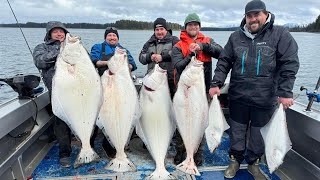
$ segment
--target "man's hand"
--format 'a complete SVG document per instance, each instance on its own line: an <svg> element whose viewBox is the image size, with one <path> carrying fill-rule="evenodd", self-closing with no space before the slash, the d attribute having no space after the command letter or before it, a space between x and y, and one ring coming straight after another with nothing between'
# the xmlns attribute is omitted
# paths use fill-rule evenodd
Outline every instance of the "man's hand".
<svg viewBox="0 0 320 180"><path fill-rule="evenodd" d="M282 104L284 108L285 109L286 109L293 105L294 103L294 102L293 98L287 98L279 97L278 100L278 102Z"/></svg>
<svg viewBox="0 0 320 180"><path fill-rule="evenodd" d="M96 62L96 66L99 67L103 67L107 66L107 61L99 60Z"/></svg>
<svg viewBox="0 0 320 180"><path fill-rule="evenodd" d="M152 54L151 59L153 61L157 63L161 62L162 60L162 56L158 54Z"/></svg>
<svg viewBox="0 0 320 180"><path fill-rule="evenodd" d="M134 67L130 64L128 65L129 67L129 71L131 72L133 68Z"/></svg>
<svg viewBox="0 0 320 180"><path fill-rule="evenodd" d="M218 97L219 95L220 97L220 91L219 87L213 87L209 89L209 93L211 97L212 98L216 93Z"/></svg>
<svg viewBox="0 0 320 180"><path fill-rule="evenodd" d="M194 52L195 53L197 51L201 50L200 46L196 43L191 43L189 47L190 52Z"/></svg>

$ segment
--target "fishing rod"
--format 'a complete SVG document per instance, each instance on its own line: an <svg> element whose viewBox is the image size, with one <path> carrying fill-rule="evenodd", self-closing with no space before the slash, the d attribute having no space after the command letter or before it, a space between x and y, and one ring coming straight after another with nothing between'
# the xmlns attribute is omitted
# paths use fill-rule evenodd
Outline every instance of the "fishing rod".
<svg viewBox="0 0 320 180"><path fill-rule="evenodd" d="M320 86L320 77L319 75L318 81L315 88L313 92L309 92L308 89L303 86L300 87L300 91L306 90L306 94L308 97L309 101L308 105L306 109L306 111L311 111L311 107L314 101L316 102L320 102L320 93L317 93Z"/></svg>
<svg viewBox="0 0 320 180"><path fill-rule="evenodd" d="M20 26L20 25L13 10L9 1L10 0L7 0L7 2L13 14L17 24L21 32L28 47L31 54L32 56L32 52L30 47L24 34L21 27Z"/></svg>
<svg viewBox="0 0 320 180"><path fill-rule="evenodd" d="M22 34L27 46L32 57L33 57L32 51L26 38L23 31L17 18L9 1L10 0L7 0L7 2L15 19L16 21L16 23L20 30ZM19 74L15 76L20 77L24 75L22 74ZM38 68L38 72L41 74L40 70ZM0 79L0 81L4 81L5 83L4 79ZM28 76L27 74L26 77Z"/></svg>
<svg viewBox="0 0 320 180"><path fill-rule="evenodd" d="M44 90L42 87L38 87L38 86L40 82L40 77L35 75L29 75L17 74L16 76L9 78L0 78L0 82L4 82L10 86L13 90L17 92L19 96L17 97L20 99L27 99L31 100L34 104L36 109L34 121L34 125L38 125L37 120L38 110L38 106L35 100L33 99L36 95L36 94L40 93ZM33 57L31 49L24 34L16 16L13 10L9 1L10 0L6 0L9 6L19 28L27 45L27 46L32 57ZM2 85L4 84L0 84L0 88ZM17 136L20 137L21 134Z"/></svg>

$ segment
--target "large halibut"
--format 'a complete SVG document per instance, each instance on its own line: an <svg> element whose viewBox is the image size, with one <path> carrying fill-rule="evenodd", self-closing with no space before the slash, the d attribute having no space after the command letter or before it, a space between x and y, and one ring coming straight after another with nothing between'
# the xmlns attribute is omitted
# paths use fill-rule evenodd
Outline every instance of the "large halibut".
<svg viewBox="0 0 320 180"><path fill-rule="evenodd" d="M203 137L205 130L208 125L208 104L205 87L204 77L203 62L199 61L194 57L192 57L191 61L184 70L181 75L178 83L178 87L173 100L173 105L176 117L177 125L179 131L183 140L185 147L186 147L187 157L181 164L177 165L178 169L186 173L200 175L195 164L193 156L195 152L196 152Z"/></svg>
<svg viewBox="0 0 320 180"><path fill-rule="evenodd" d="M136 171L135 165L128 159L124 150L136 122L140 116L138 96L136 89L131 78L128 66L128 57L125 49L121 49L117 47L114 56L109 60L107 62L109 69L105 71L101 78L103 90L103 101L97 122L98 125L109 139L116 149L116 157L105 167L108 169L119 172L132 171Z"/></svg>
<svg viewBox="0 0 320 180"><path fill-rule="evenodd" d="M67 124L76 136L81 140L82 146L81 150L75 162L74 166L76 167L80 164L84 163L88 163L98 158L98 155L95 153L90 144L90 140L101 104L102 91L100 78L93 65L87 52L81 43L79 37L71 37L69 33L66 36L65 45L62 45L55 67L56 69L52 84L52 105L53 113Z"/></svg>
<svg viewBox="0 0 320 180"><path fill-rule="evenodd" d="M144 78L142 87L140 93L140 101L142 112L141 117L136 129L137 133L146 145L149 151L156 163L156 168L154 172L145 179L177 179L169 173L165 168L164 163L168 148L174 132L175 128L174 117L172 105L167 78L167 71L163 69L157 64L156 64L153 70L147 74Z"/></svg>

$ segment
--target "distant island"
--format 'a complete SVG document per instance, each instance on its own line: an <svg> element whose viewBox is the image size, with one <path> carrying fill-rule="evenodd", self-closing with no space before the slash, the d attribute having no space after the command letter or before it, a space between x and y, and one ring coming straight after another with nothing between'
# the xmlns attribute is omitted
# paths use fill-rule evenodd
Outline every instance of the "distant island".
<svg viewBox="0 0 320 180"><path fill-rule="evenodd" d="M89 23L64 23L67 28L91 29L104 29L107 27L115 27L118 29L139 30L144 30L153 29L153 22L148 22L132 20L119 20L114 23L99 24ZM19 23L20 27L27 28L45 28L47 24L48 23L46 23L26 22L28 23ZM180 30L182 26L180 24L176 23L167 22L168 27L173 30ZM17 27L16 23L12 24L0 24L0 27Z"/></svg>
<svg viewBox="0 0 320 180"><path fill-rule="evenodd" d="M114 23L99 24L89 23L63 23L65 24L67 28L88 29L104 29L107 27L115 27L119 29L134 30L148 30L153 29L153 22L148 22L132 20L119 20ZM47 23L26 22L28 23L19 23L20 27L27 28L45 28ZM237 27L218 28L210 27L201 27L202 32L203 31L234 31L239 28ZM168 28L174 30L180 30L184 27L183 26L177 23L175 23L167 22ZM18 27L16 23L12 23L14 24L0 24L0 27Z"/></svg>
<svg viewBox="0 0 320 180"><path fill-rule="evenodd" d="M65 23L66 27L69 28L90 29L104 29L107 27L115 27L119 29L136 30L148 30L153 29L153 22L149 22L132 20L119 20L114 23L99 24L89 23ZM316 21L308 25L304 26L288 27L290 31L297 32L320 32L320 15L319 15L316 20ZM227 27L223 28L213 27L201 27L201 31L234 31L238 29L240 27ZM45 28L47 23L26 22L28 23L19 23L20 27L27 28ZM183 26L177 23L168 22L168 27L173 30L180 30L184 27ZM0 24L0 27L17 27L16 23L12 24Z"/></svg>

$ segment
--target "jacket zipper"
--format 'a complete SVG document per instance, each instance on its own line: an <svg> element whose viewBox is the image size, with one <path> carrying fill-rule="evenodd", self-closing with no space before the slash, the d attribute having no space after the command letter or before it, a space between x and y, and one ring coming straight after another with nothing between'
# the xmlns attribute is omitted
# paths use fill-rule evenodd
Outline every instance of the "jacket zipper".
<svg viewBox="0 0 320 180"><path fill-rule="evenodd" d="M244 51L242 55L242 64L241 62L242 66L241 71L241 75L245 74L244 73L244 67L245 59L246 51Z"/></svg>
<svg viewBox="0 0 320 180"><path fill-rule="evenodd" d="M260 62L261 58L260 53L261 49L259 49L258 53L257 64L257 68L256 73L257 77L259 74L260 66Z"/></svg>

